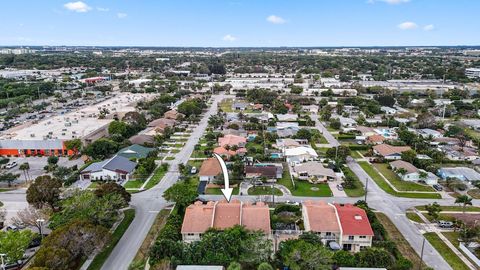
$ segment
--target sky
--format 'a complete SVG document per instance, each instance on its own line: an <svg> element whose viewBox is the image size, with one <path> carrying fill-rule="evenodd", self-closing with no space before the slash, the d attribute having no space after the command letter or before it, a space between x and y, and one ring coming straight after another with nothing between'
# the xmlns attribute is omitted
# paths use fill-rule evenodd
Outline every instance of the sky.
<svg viewBox="0 0 480 270"><path fill-rule="evenodd" d="M294 46L309 47L334 46L408 46L449 45L480 45L480 21L478 17L480 1L472 0L81 0L2 0L0 22L0 45L6 46L13 45L152 46L245 47L263 47Z"/></svg>

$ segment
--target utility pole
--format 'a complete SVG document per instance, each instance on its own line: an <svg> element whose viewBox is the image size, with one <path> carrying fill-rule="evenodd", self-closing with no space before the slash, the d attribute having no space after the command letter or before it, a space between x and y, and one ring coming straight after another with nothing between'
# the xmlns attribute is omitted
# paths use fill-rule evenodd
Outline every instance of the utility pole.
<svg viewBox="0 0 480 270"><path fill-rule="evenodd" d="M41 236L42 241L43 239L43 223L46 221L43 219L38 219L36 220L39 225L39 232Z"/></svg>
<svg viewBox="0 0 480 270"><path fill-rule="evenodd" d="M365 196L364 200L366 204L367 201L368 187L369 179L367 176L366 181L365 192Z"/></svg>
<svg viewBox="0 0 480 270"><path fill-rule="evenodd" d="M272 184L272 189L271 187L272 193L272 203L274 207L275 205L275 199L274 188L274 184Z"/></svg>
<svg viewBox="0 0 480 270"><path fill-rule="evenodd" d="M6 270L5 269L4 257L7 255L3 253L1 255L0 253L1 260L1 264L2 270Z"/></svg>
<svg viewBox="0 0 480 270"><path fill-rule="evenodd" d="M421 270L422 269L423 259L424 250L425 240L426 240L424 236L423 239L421 251L420 261L419 268L417 269Z"/></svg>

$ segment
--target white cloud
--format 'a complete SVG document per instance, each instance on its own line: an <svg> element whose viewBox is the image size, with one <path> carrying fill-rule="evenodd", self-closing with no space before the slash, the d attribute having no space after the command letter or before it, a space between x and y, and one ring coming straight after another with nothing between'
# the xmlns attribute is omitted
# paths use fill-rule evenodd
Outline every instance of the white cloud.
<svg viewBox="0 0 480 270"><path fill-rule="evenodd" d="M425 26L422 28L426 31L431 31L435 29L435 26L432 24L430 24Z"/></svg>
<svg viewBox="0 0 480 270"><path fill-rule="evenodd" d="M71 2L64 4L64 8L68 9L68 10L76 12L83 13L90 11L92 8L85 3L81 1L76 1L78 2Z"/></svg>
<svg viewBox="0 0 480 270"><path fill-rule="evenodd" d="M410 2L410 0L367 0L368 5L369 4L373 4L377 2L382 2L392 5L396 5L404 3Z"/></svg>
<svg viewBox="0 0 480 270"><path fill-rule="evenodd" d="M266 20L271 23L276 24L282 24L286 23L286 20L281 17L275 15L271 15L267 17Z"/></svg>
<svg viewBox="0 0 480 270"><path fill-rule="evenodd" d="M222 39L225 41L232 42L237 40L237 37L234 36L230 34L225 35Z"/></svg>
<svg viewBox="0 0 480 270"><path fill-rule="evenodd" d="M413 22L407 21L408 22L404 22L398 25L397 27L402 30L410 30L418 28L418 25L417 24Z"/></svg>
<svg viewBox="0 0 480 270"><path fill-rule="evenodd" d="M120 19L126 18L128 15L125 13L117 13L117 17Z"/></svg>
<svg viewBox="0 0 480 270"><path fill-rule="evenodd" d="M97 7L96 9L99 11L104 12L108 12L110 9L109 8Z"/></svg>

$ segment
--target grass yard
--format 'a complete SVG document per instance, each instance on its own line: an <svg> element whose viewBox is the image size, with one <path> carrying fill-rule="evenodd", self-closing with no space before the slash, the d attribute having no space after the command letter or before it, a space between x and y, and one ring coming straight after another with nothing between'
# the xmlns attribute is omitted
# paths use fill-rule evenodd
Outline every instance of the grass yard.
<svg viewBox="0 0 480 270"><path fill-rule="evenodd" d="M145 266L147 258L148 258L150 249L158 235L159 231L165 226L166 220L170 213L170 209L162 209L158 214L153 224L144 240L135 257L132 263L136 265L139 264Z"/></svg>
<svg viewBox="0 0 480 270"><path fill-rule="evenodd" d="M208 188L205 190L205 194L208 195L223 195L221 188L217 187L219 188ZM232 195L238 195L239 193L239 187L234 187L233 190Z"/></svg>
<svg viewBox="0 0 480 270"><path fill-rule="evenodd" d="M321 134L320 133L316 135L317 137L316 143L323 144L328 144L328 142L325 137Z"/></svg>
<svg viewBox="0 0 480 270"><path fill-rule="evenodd" d="M392 241L396 244L399 251L404 257L411 261L413 265L412 269L419 269L420 262L420 258L416 252L411 246L394 224L385 214L381 213L375 213L378 219L385 229L388 235L388 239ZM424 264L422 264L422 269L427 269L427 266Z"/></svg>
<svg viewBox="0 0 480 270"><path fill-rule="evenodd" d="M175 158L176 157L168 156L170 157L166 157L165 160L174 160Z"/></svg>
<svg viewBox="0 0 480 270"><path fill-rule="evenodd" d="M480 199L480 189L472 189L468 191L467 194L471 197L475 199Z"/></svg>
<svg viewBox="0 0 480 270"><path fill-rule="evenodd" d="M174 153L179 153L180 151L180 149L173 149L169 152Z"/></svg>
<svg viewBox="0 0 480 270"><path fill-rule="evenodd" d="M329 185L325 183L317 184L312 184L307 181L297 180L295 180L295 189L291 191L294 196L316 197L329 197L333 196L333 194L329 187ZM314 190L317 189L319 190Z"/></svg>
<svg viewBox="0 0 480 270"><path fill-rule="evenodd" d="M160 165L160 166L156 168L153 175L148 182L145 187L145 189L149 189L153 187L159 183L164 176L168 170L168 167L165 168L164 166Z"/></svg>
<svg viewBox="0 0 480 270"><path fill-rule="evenodd" d="M434 199L440 199L441 195L437 193L414 193L400 192L396 192L374 169L368 162L364 161L357 162L365 171L376 183L376 184L386 192L394 196L400 197L411 198Z"/></svg>
<svg viewBox="0 0 480 270"><path fill-rule="evenodd" d="M452 206L441 206L442 211L463 212L463 208L462 206L454 205ZM480 207L472 206L466 206L465 209L466 212L480 212ZM416 206L415 208L421 211L426 211L425 208L425 206Z"/></svg>
<svg viewBox="0 0 480 270"><path fill-rule="evenodd" d="M388 164L381 163L383 164L373 164L374 167L389 180L391 184L395 186L397 190L404 191L410 191L431 192L435 191L432 187L425 185L419 184L414 182L404 181L399 178L398 175L388 168Z"/></svg>
<svg viewBox="0 0 480 270"><path fill-rule="evenodd" d="M94 189L98 187L99 185L99 183L97 182L93 182L87 187L90 189Z"/></svg>
<svg viewBox="0 0 480 270"><path fill-rule="evenodd" d="M277 180L277 183L282 185L289 189L291 191L293 191L294 188L291 180L290 173L289 175L287 164L284 163L283 166L284 170L283 171L282 178Z"/></svg>
<svg viewBox="0 0 480 270"><path fill-rule="evenodd" d="M127 189L136 189L140 188L143 184L145 182L138 180L130 180L126 182L124 186Z"/></svg>
<svg viewBox="0 0 480 270"><path fill-rule="evenodd" d="M451 267L456 270L469 270L470 268L465 265L461 259L444 243L436 233L432 232L428 233L425 233L424 236L430 243L440 254Z"/></svg>
<svg viewBox="0 0 480 270"><path fill-rule="evenodd" d="M353 172L346 166L342 168L343 174L344 172L345 176L349 175L355 179L355 188L344 188L345 193L350 197L360 197L365 195L365 189L363 185L363 184Z"/></svg>
<svg viewBox="0 0 480 270"><path fill-rule="evenodd" d="M272 194L272 190L271 186L259 186L255 187L252 187L248 189L248 195L270 195ZM274 195L278 196L282 196L284 194L279 189L275 188L273 188L273 191Z"/></svg>
<svg viewBox="0 0 480 270"><path fill-rule="evenodd" d="M232 99L225 99L218 103L218 107L224 112L233 112L232 107L233 102Z"/></svg>
<svg viewBox="0 0 480 270"><path fill-rule="evenodd" d="M406 217L411 220L418 223L424 223L423 221L417 213L413 212L406 212Z"/></svg>
<svg viewBox="0 0 480 270"><path fill-rule="evenodd" d="M113 233L107 246L103 248L101 252L97 254L88 268L88 270L94 270L101 269L104 263L111 253L123 235L130 225L133 220L135 216L135 209L129 209L124 211L124 217L123 219Z"/></svg>
<svg viewBox="0 0 480 270"><path fill-rule="evenodd" d="M350 156L355 159L359 159L363 157L357 152L359 151L351 151Z"/></svg>

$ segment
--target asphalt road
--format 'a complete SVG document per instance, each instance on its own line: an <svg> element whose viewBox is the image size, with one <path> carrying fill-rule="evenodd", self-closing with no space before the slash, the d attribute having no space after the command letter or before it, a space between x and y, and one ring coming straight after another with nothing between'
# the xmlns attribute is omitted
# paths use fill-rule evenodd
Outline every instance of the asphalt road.
<svg viewBox="0 0 480 270"><path fill-rule="evenodd" d="M208 124L208 120L209 116L217 113L217 103L228 96L221 94L215 96L212 104L202 119L192 133L182 150L176 154L175 159L170 162L170 169L158 185L146 191L138 193L133 195L131 205L135 208L136 212L135 218L130 226L114 249L102 268L105 270L126 270L134 258L137 252L144 240L159 211L167 206L168 202L163 199L162 194L177 181L179 176L178 169L178 164L186 163L194 150L194 147L202 136Z"/></svg>
<svg viewBox="0 0 480 270"><path fill-rule="evenodd" d="M318 119L319 115L315 114L311 114L311 120L312 118L315 122L315 127L321 132L324 137L332 147L335 147L340 145L340 144L336 139L326 128Z"/></svg>

